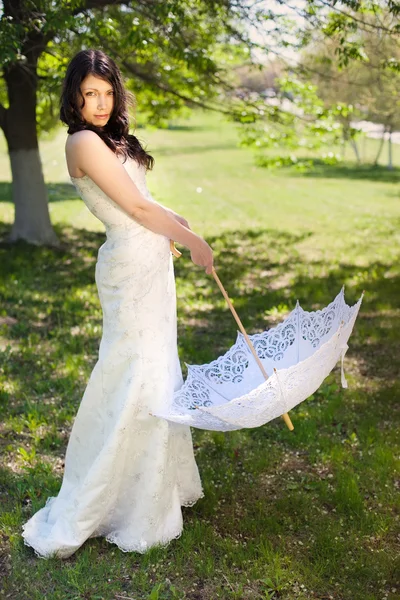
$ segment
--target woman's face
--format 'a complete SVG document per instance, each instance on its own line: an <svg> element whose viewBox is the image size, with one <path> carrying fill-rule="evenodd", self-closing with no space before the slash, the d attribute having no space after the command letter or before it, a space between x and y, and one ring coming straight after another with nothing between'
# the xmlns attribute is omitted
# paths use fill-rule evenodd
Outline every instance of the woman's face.
<svg viewBox="0 0 400 600"><path fill-rule="evenodd" d="M90 74L81 82L80 89L85 101L85 105L81 110L81 115L83 119L89 123L100 127L105 125L110 118L114 105L114 92L111 84L105 80Z"/></svg>

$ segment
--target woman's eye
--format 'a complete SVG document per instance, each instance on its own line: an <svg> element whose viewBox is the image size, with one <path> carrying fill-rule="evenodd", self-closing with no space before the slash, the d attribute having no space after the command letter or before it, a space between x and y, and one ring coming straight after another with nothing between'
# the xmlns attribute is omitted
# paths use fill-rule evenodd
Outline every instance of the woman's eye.
<svg viewBox="0 0 400 600"><path fill-rule="evenodd" d="M86 94L87 96L92 95L95 93L93 92L87 92ZM109 95L114 95L114 93L115 92L111 91L110 90Z"/></svg>

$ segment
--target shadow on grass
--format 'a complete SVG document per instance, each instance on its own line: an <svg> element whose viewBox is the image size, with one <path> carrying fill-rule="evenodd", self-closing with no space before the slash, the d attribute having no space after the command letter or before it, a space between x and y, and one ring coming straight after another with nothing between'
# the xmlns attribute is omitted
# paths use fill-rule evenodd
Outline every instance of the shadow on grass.
<svg viewBox="0 0 400 600"><path fill-rule="evenodd" d="M398 315L394 311L400 308L400 277L387 277L388 264L374 263L365 267L349 264L326 264L314 261L310 270L301 262L296 246L311 234L294 235L287 232L263 229L230 231L208 240L214 251L214 267L248 333L269 328L274 310L277 323L295 306L297 298L305 310L316 310L330 303L344 284L347 304L355 304L364 289L366 293L350 344L358 348L366 360L365 369L372 369L383 364L387 352L392 355L391 368L400 360L389 348L390 344L395 348L400 335ZM73 378L48 372L48 365L36 366L36 353L46 346L46 364L55 364L67 356L79 358L81 353L89 353L89 363L94 363L100 338L102 316L94 280L94 271L98 249L105 239L105 234L55 226L64 249L32 247L22 242L0 249L0 270L3 317L0 322L3 338L22 349L13 353L10 375L18 388L30 395L25 384L37 373L36 387L42 390L50 376L52 390L73 386ZM214 279L190 261L188 249L184 248L182 258L174 260L178 301L178 335L181 360L191 364L201 364L214 359L234 343L238 327ZM10 226L0 226L0 237L4 237ZM384 342L381 352L375 352L375 345ZM358 278L361 282L356 289L351 282ZM377 324L384 319L384 332ZM385 314L379 314L384 306Z"/></svg>
<svg viewBox="0 0 400 600"><path fill-rule="evenodd" d="M299 171L294 168L283 168L281 172L294 177L325 178L356 179L387 183L400 183L400 168L396 167L390 170L386 167L381 165L365 164L358 165L357 163L339 163L335 165L328 165L323 160L317 159L312 159L314 163L313 167L303 171Z"/></svg>
<svg viewBox="0 0 400 600"><path fill-rule="evenodd" d="M51 203L69 200L77 200L81 201L81 199L78 195L76 190L72 183L54 183L50 182L46 184L48 196L48 202ZM8 182L0 182L0 202L12 203L12 183Z"/></svg>
<svg viewBox="0 0 400 600"><path fill-rule="evenodd" d="M363 461L340 464L342 450L355 431L364 443L378 438L388 422L394 422L400 362L400 276L387 276L389 265L376 262L363 267L351 264L302 263L296 247L312 233L296 235L281 231L261 229L230 231L208 240L214 252L216 270L246 329L252 333L276 324L294 307L297 299L307 311L325 307L346 283L346 302L354 305L364 288L366 293L349 345L348 359L357 371L350 378L360 377L359 385L340 394L336 370L307 404L307 408L293 411L295 433L289 432L280 421L255 429L224 434L195 430L193 439L198 450L197 458L207 495L193 508L184 509L186 523L205 522L211 518L218 533L249 540L256 553L268 537L279 545L302 531L307 523L313 522L321 537L328 521L333 529L338 526L335 513L327 517L315 513L315 507L330 511L334 507L343 518L357 517L349 527L362 523L366 531L371 526L362 495L345 488L341 494L331 495L327 482L315 473L303 480L294 466L289 480L276 476L274 491L261 486L259 477L277 475L285 453L304 457L309 470L319 447L330 457L337 456L344 480L353 477L353 470L363 468ZM23 243L0 248L0 291L2 307L0 334L12 346L0 352L2 380L9 385L0 394L0 416L4 422L0 443L7 461L21 463L19 448L37 451L26 460L32 462L17 473L5 464L0 472L0 486L6 492L3 510L10 513L17 504L24 520L43 505L45 498L58 492L63 468L54 468L56 461L62 461L72 420L76 413L89 374L97 359L102 317L94 280L94 271L98 248L104 242L104 234L55 226L64 247L60 250L32 247ZM191 364L200 364L214 359L235 341L237 326L214 279L190 261L188 250L184 248L182 257L174 261L178 301L178 341L181 360ZM390 475L386 466L379 482L382 490ZM309 562L319 561L321 549L317 544ZM224 476L220 490L214 484L214 479ZM1 225L0 234L4 238L10 226ZM227 509L222 515L218 508L223 498ZM107 545L101 540L91 540L88 544ZM307 490L299 497L299 489Z"/></svg>

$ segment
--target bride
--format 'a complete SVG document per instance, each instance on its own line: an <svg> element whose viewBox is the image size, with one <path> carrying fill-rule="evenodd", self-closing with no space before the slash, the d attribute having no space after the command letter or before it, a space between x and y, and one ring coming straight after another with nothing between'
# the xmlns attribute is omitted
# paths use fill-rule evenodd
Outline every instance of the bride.
<svg viewBox="0 0 400 600"><path fill-rule="evenodd" d="M189 249L192 261L210 274L213 266L213 251L204 239L192 231L184 218L154 200L146 186L146 171L153 167L154 160L129 131L128 106L132 98L124 87L121 72L113 60L101 50L88 49L78 52L70 62L65 76L60 104L60 118L69 128L65 149L67 166L72 183L88 208L105 226L107 240L99 247L95 271L95 278L103 315L103 327L98 357L90 376L75 418L66 450L64 475L58 496L47 498L45 505L24 524L22 534L25 544L32 547L39 557L69 558L89 538L101 536L124 551L146 552L150 547L167 544L181 535L183 529L182 506L191 506L204 495L198 469L195 461L190 427L169 422L148 414L172 402L173 394L183 383L177 345L176 291L170 240L175 240Z"/></svg>

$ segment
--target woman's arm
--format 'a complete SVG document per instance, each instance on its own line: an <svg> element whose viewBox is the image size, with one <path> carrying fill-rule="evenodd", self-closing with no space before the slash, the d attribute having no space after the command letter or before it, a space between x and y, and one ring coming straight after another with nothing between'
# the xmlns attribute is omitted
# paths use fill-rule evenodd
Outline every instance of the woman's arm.
<svg viewBox="0 0 400 600"><path fill-rule="evenodd" d="M127 172L121 162L96 133L89 130L83 130L72 135L69 141L69 152L73 153L75 164L95 182L98 187L124 210L132 218L150 230L163 235L185 246L190 249L203 239L187 227L183 225L172 215L170 210L163 207L157 202L148 200L143 196Z"/></svg>
<svg viewBox="0 0 400 600"><path fill-rule="evenodd" d="M171 209L158 202L170 215L182 225L187 228L190 229L190 227L188 221L183 217Z"/></svg>

